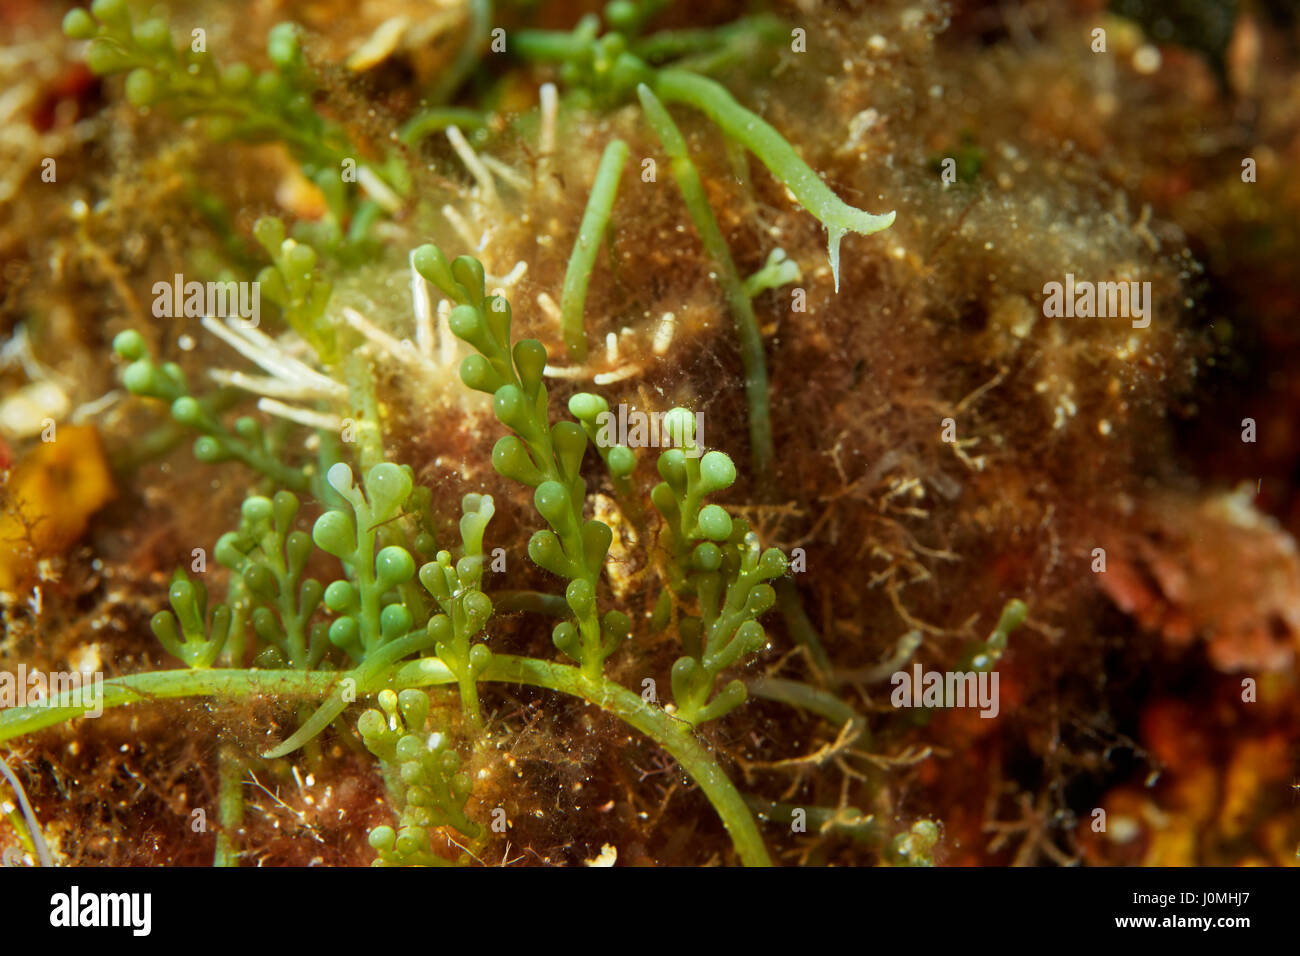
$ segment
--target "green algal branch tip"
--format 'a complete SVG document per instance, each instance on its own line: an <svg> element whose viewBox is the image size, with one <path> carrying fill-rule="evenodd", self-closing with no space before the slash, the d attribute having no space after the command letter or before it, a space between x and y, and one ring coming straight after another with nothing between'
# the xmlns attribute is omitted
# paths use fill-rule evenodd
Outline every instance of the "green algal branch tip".
<svg viewBox="0 0 1300 956"><path fill-rule="evenodd" d="M744 370L751 442L751 457L759 484L770 490L774 480L772 468L775 453L772 436L765 353L751 298L763 290L799 278L799 266L786 258L783 250L773 250L764 267L747 281L742 281L707 199L697 171L687 152L685 141L665 107L644 83L637 91L647 117L670 157L671 166L697 230L721 277L736 328ZM793 582L783 577L774 584L785 621L794 639L809 652L814 667L823 675L830 671L830 662L817 634L802 607Z"/></svg>
<svg viewBox="0 0 1300 956"><path fill-rule="evenodd" d="M674 663L671 673L674 700L679 717L693 726L722 716L747 699L744 682L734 679L714 695L717 680L722 671L758 653L767 643L767 635L757 619L775 604L775 592L766 582L783 576L788 566L785 557L776 547L761 551L757 537L743 520L733 519L721 505L703 503L706 496L729 488L736 479L736 468L727 454L714 450L701 455L693 430L693 416L681 408L669 411L665 424L676 446L661 453L657 469L664 480L651 491L651 501L665 520L659 542L668 559L665 570L668 588L679 602L697 601L698 615L678 613L677 626L685 654ZM651 620L660 628L667 622L671 601L666 590Z"/></svg>
<svg viewBox="0 0 1300 956"><path fill-rule="evenodd" d="M561 309L563 334L567 350L572 359L579 362L585 361L588 350L583 318L586 293L596 256L608 226L621 175L629 156L629 148L625 142L616 139L608 144L600 162L574 248L567 269L563 287Z"/></svg>
<svg viewBox="0 0 1300 956"><path fill-rule="evenodd" d="M464 555L453 566L451 554L445 550L438 553L435 560L423 566L418 575L443 612L431 618L428 628L437 656L457 677L464 714L474 731L481 729L482 724L476 682L492 660L492 651L483 643L471 643L493 613L493 602L481 589L484 562L483 535L495 509L491 496L472 494L463 498L460 528Z"/></svg>
<svg viewBox="0 0 1300 956"><path fill-rule="evenodd" d="M686 205L707 252L717 267L734 320L744 369L752 456L760 477L768 478L775 453L771 431L766 364L763 344L749 293L735 266L726 240L709 205L699 174L687 151L685 141L666 109L648 86L641 84L636 90L648 121L656 133L670 159L670 166Z"/></svg>
<svg viewBox="0 0 1300 956"><path fill-rule="evenodd" d="M322 365L330 367L337 363L340 355L335 324L325 316L332 290L331 282L316 275L317 254L310 245L286 238L283 222L274 217L261 217L253 226L254 237L270 257L272 263L258 273L257 282L268 300L279 306L287 324L312 347Z"/></svg>
<svg viewBox="0 0 1300 956"><path fill-rule="evenodd" d="M828 254L837 292L839 287L840 243L846 233L872 234L893 224L895 213L875 215L845 204L771 125L738 103L722 85L701 73L741 60L747 48L752 48L774 33L770 20L741 21L715 30L716 48L709 51L710 37L695 32L688 39L666 34L630 39L618 30L622 21L638 30L642 24L634 15L606 9L606 17L616 29L600 35L599 17L585 15L572 32L522 31L515 36L515 51L527 59L560 62L563 82L588 89L602 101L619 104L643 84L664 100L689 105L705 113L731 139L750 151L789 189L799 203L822 222L828 233ZM645 57L656 60L682 54L688 46L700 49L701 56L695 60L680 57L661 67L652 67Z"/></svg>
<svg viewBox="0 0 1300 956"><path fill-rule="evenodd" d="M223 604L215 606L209 616L207 588L200 582L191 582L184 571L176 570L169 591L169 601L173 611L160 611L151 619L151 628L155 636L168 652L192 668L204 669L213 666L230 639L232 631L232 615L230 606Z"/></svg>
<svg viewBox="0 0 1300 956"><path fill-rule="evenodd" d="M761 268L744 281L744 290L751 299L766 291L801 281L802 274L798 264L789 258L782 248L774 248Z"/></svg>
<svg viewBox="0 0 1300 956"><path fill-rule="evenodd" d="M1007 649L1010 635L1024 624L1028 616L1028 608L1023 600L1016 598L1007 601L992 632L986 640L972 642L968 644L963 655L963 666L976 671L991 671L997 664Z"/></svg>
<svg viewBox="0 0 1300 956"><path fill-rule="evenodd" d="M828 232L828 253L837 292L839 287L840 242L846 232L869 235L889 227L894 222L895 212L876 216L845 204L798 155L788 141L760 117L741 106L722 85L706 77L672 68L658 71L654 85L655 92L664 99L693 106L706 114L730 137L740 142L789 188L801 205L823 223Z"/></svg>
<svg viewBox="0 0 1300 956"><path fill-rule="evenodd" d="M633 498L631 476L637 465L636 453L628 446L602 440L602 424L611 413L607 400L592 393L577 393L570 397L568 405L569 412L580 424L608 469L615 492L625 509L639 513L639 509Z"/></svg>

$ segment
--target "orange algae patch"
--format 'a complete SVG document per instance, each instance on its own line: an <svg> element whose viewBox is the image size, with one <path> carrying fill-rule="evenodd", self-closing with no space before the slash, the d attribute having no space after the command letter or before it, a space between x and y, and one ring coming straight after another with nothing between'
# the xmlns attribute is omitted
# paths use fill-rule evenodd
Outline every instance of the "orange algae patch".
<svg viewBox="0 0 1300 956"><path fill-rule="evenodd" d="M115 489L97 430L90 426L64 426L59 428L54 441L38 443L12 470L5 487L5 507L0 516L0 591L24 588L35 576L38 560L60 553L83 534L91 516L114 496Z"/></svg>

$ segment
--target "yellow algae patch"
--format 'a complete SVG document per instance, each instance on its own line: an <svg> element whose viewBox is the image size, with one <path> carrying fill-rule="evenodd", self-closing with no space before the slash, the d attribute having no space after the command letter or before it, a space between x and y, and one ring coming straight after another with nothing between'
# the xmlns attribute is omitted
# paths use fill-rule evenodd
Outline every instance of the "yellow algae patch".
<svg viewBox="0 0 1300 956"><path fill-rule="evenodd" d="M113 482L97 431L91 426L60 426L54 441L38 443L11 471L3 488L3 509L0 513L0 591L21 589L34 579L38 560L60 553L82 535L91 516L114 496Z"/></svg>

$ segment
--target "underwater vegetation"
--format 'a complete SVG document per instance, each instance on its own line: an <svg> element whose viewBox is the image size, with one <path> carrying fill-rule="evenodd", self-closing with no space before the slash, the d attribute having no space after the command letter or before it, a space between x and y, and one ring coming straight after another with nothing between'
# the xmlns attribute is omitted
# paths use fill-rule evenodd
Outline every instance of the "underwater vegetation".
<svg viewBox="0 0 1300 956"><path fill-rule="evenodd" d="M1300 622L1300 434L1294 427L1295 187L1286 171L1300 150L1296 23L1267 6L1054 4L542 2L166 4L100 0L84 5L17 4L0 15L0 130L1 532L0 843L8 863L199 865L588 865L1281 864L1295 862Z"/></svg>

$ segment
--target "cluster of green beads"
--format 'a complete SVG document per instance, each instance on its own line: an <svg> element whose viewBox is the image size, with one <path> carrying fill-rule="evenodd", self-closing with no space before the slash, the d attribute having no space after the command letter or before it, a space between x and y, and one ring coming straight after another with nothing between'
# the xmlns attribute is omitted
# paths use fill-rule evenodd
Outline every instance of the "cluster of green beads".
<svg viewBox="0 0 1300 956"><path fill-rule="evenodd" d="M311 536L319 548L341 560L348 578L334 581L324 590L323 603L337 616L328 629L329 640L359 662L377 648L411 632L416 617L412 609L423 609L418 589L411 586L416 574L415 558L404 545L400 530L389 525L401 515L413 491L412 469L386 462L373 466L365 477L364 489L355 485L351 468L340 461L327 471L326 482L345 500L345 506L326 510L315 522Z"/></svg>
<svg viewBox="0 0 1300 956"><path fill-rule="evenodd" d="M310 245L286 237L283 223L275 217L261 217L254 225L254 236L270 257L272 262L258 274L257 279L262 295L280 308L286 323L314 349L322 364L330 367L339 360L335 323L325 316L332 289L331 282L316 275L317 254Z"/></svg>
<svg viewBox="0 0 1300 956"><path fill-rule="evenodd" d="M125 91L128 102L140 108L166 103L184 117L201 115L207 118L209 133L214 139L286 140L301 160L309 161L338 180L338 161L349 153L339 131L328 125L315 110L312 100L314 82L304 62L297 26L286 22L271 29L266 49L273 68L255 74L244 62L218 67L203 43L199 50L193 42L174 44L167 21L154 17L134 23L125 0L94 0L89 11L76 7L67 14L62 25L68 37L91 41L85 60L96 75L126 74Z"/></svg>
<svg viewBox="0 0 1300 956"><path fill-rule="evenodd" d="M319 665L329 647L325 623L311 620L322 601L324 589L320 581L303 575L314 548L310 534L292 528L299 509L299 499L289 491L280 491L272 498L252 495L242 504L240 529L221 536L213 552L217 561L238 575L247 593L260 603L251 613L253 628L265 649L257 658L254 665L269 668L288 666L309 670Z"/></svg>
<svg viewBox="0 0 1300 956"><path fill-rule="evenodd" d="M183 661L188 667L198 669L211 667L227 644L235 628L230 606L223 604L216 605L209 616L207 588L201 582L191 581L183 570L178 569L173 577L168 596L172 611L158 611L151 620L151 630L169 653Z"/></svg>
<svg viewBox="0 0 1300 956"><path fill-rule="evenodd" d="M463 360L459 375L469 388L493 395L494 416L512 432L495 444L491 458L498 473L533 488L535 507L551 528L537 531L527 544L530 558L540 567L568 581L565 597L574 619L559 623L553 631L554 644L593 678L601 672L605 660L625 641L631 629L628 616L613 610L598 618L596 588L612 538L612 530L601 521L583 519L586 487L580 471L588 440L583 426L570 420L549 424L547 390L542 380L548 351L534 338L510 344L511 310L505 298L486 295L482 264L470 257L460 257L449 263L438 248L426 244L415 251L412 261L417 271L457 303L448 318L451 331L477 351Z"/></svg>
<svg viewBox="0 0 1300 956"><path fill-rule="evenodd" d="M461 759L443 734L424 732L430 702L423 691L408 688L399 694L387 689L378 694L379 709L369 709L360 716L357 727L368 750L390 768L397 768L394 785L401 810L399 827L380 826L370 832L369 841L379 854L375 866L421 866L446 865L451 861L431 851L430 828L451 826L470 839L480 836L483 828L469 820L464 809L472 788L471 778L460 769Z"/></svg>
<svg viewBox="0 0 1300 956"><path fill-rule="evenodd" d="M651 490L651 501L664 519L660 545L671 558L667 566L669 588L678 600L696 598L700 616L679 614L677 626L686 654L676 661L671 672L674 701L681 718L695 725L721 716L746 700L744 683L734 679L714 696L715 680L724 669L764 648L768 638L757 619L775 604L775 592L766 582L786 573L786 557L776 547L761 551L758 540L745 521L735 520L721 505L704 503L705 496L728 489L736 479L736 468L728 455L716 450L703 453L696 443L693 416L686 409L675 408L665 417L665 428L676 446L661 453L657 464L662 481ZM656 626L666 625L672 599L665 590L652 619Z"/></svg>
<svg viewBox="0 0 1300 956"><path fill-rule="evenodd" d="M492 601L480 590L484 569L483 540L486 528L494 512L493 499L488 495L469 494L463 498L460 527L463 555L453 566L451 553L443 549L437 553L434 561L425 564L419 571L420 582L434 598L442 612L431 617L428 628L437 656L457 678L465 714L476 727L480 722L476 681L491 663L492 655L487 645L471 641L483 628L493 611Z"/></svg>

